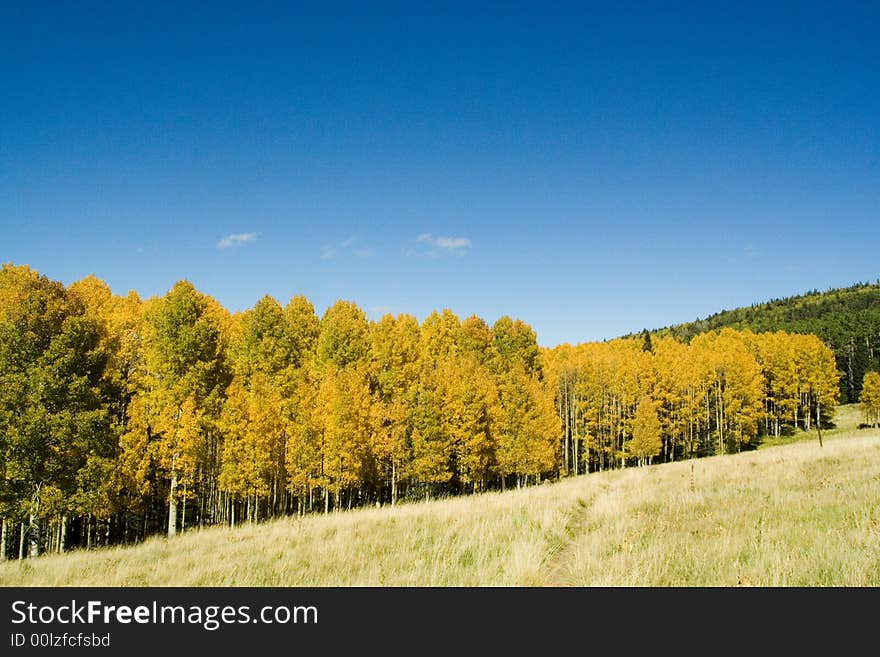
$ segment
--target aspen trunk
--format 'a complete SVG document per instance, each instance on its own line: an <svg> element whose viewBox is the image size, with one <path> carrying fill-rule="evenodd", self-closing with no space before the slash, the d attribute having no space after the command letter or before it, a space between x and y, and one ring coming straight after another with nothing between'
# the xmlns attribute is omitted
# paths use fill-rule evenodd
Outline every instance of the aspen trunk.
<svg viewBox="0 0 880 657"><path fill-rule="evenodd" d="M396 466L396 462L392 459L392 466L391 489L391 505L395 507L397 500L397 487Z"/></svg>
<svg viewBox="0 0 880 657"><path fill-rule="evenodd" d="M7 551L6 547L7 539L7 534L8 522L5 517L2 521L2 529L0 529L0 561L5 561L7 557Z"/></svg>
<svg viewBox="0 0 880 657"><path fill-rule="evenodd" d="M176 469L172 465L171 483L169 499L169 514L167 536L170 538L175 536L177 531L177 503L176 499L177 487L178 482Z"/></svg>
<svg viewBox="0 0 880 657"><path fill-rule="evenodd" d="M40 539L39 524L35 514L31 513L29 520L29 557L37 557L40 553Z"/></svg>
<svg viewBox="0 0 880 657"><path fill-rule="evenodd" d="M564 435L563 458L563 468L566 475L569 473L569 437L571 432L570 419L570 415L568 405L568 389L566 385L564 400L564 412L565 418Z"/></svg>
<svg viewBox="0 0 880 657"><path fill-rule="evenodd" d="M24 522L21 522L20 525L19 550L19 560L23 560L25 556L25 535L26 531Z"/></svg>

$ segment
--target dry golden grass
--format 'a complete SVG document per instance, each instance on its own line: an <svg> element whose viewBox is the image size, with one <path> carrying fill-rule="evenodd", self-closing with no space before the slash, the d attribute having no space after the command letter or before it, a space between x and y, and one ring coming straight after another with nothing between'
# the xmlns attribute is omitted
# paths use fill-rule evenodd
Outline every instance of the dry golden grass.
<svg viewBox="0 0 880 657"><path fill-rule="evenodd" d="M676 464L639 471L620 472L584 514L582 526L569 549L569 557L558 583L568 585L683 586L880 586L880 431L832 436L821 450L817 443L801 443L738 455ZM690 465L694 465L694 490L690 488Z"/></svg>
<svg viewBox="0 0 880 657"><path fill-rule="evenodd" d="M236 529L220 528L188 533L170 541L158 537L138 546L51 556L0 565L0 583L9 586L336 586L649 585L835 585L880 586L880 431L848 431L831 434L821 450L815 440L735 455L589 475L519 491L279 521Z"/></svg>
<svg viewBox="0 0 880 657"><path fill-rule="evenodd" d="M565 527L568 504L559 494L574 494L573 482L504 494L497 493L408 505L275 521L255 526L210 529L185 534L171 541L157 537L137 546L49 556L0 565L0 582L6 585L217 586L482 585L539 583L540 568L549 545Z"/></svg>

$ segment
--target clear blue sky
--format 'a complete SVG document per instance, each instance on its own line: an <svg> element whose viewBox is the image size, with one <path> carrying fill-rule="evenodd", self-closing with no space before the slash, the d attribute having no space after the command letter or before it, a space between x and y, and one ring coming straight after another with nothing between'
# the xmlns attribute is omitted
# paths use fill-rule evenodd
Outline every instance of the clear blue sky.
<svg viewBox="0 0 880 657"><path fill-rule="evenodd" d="M266 292L281 300L305 293L321 312L338 297L355 301L375 318L386 310L423 316L441 307L493 321L505 313L531 323L543 345L599 339L673 323L773 297L879 278L880 209L880 3L858 3L507 3L359 3L283 8L256 1L232 5L172 3L3 3L0 26L0 261L26 264L67 283L94 272L120 294L134 288L144 297L162 293L183 277L233 310L247 308Z"/></svg>

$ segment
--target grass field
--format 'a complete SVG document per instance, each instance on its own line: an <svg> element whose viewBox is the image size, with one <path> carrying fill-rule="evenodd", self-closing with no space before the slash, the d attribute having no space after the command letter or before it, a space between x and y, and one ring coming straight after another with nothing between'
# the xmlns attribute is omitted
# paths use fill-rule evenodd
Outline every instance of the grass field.
<svg viewBox="0 0 880 657"><path fill-rule="evenodd" d="M0 583L7 586L135 586L250 586L547 585L880 586L880 430L857 430L857 412L844 407L835 431L827 431L824 449L819 447L814 433L789 437L786 445L772 445L741 454L588 475L524 490L278 521L234 529L216 528L188 533L170 541L157 537L138 546L49 556L0 565Z"/></svg>

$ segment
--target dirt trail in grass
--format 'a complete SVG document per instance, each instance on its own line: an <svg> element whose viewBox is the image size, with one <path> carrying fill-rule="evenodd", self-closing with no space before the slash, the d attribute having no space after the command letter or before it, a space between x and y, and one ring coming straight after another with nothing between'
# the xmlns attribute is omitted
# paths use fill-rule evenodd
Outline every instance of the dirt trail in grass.
<svg viewBox="0 0 880 657"><path fill-rule="evenodd" d="M588 528L590 511L592 506L592 499L579 498L576 506L565 528L565 539L557 549L551 551L542 569L546 574L543 580L543 585L551 587L570 586L571 570L570 566L576 552L575 547L578 539Z"/></svg>

